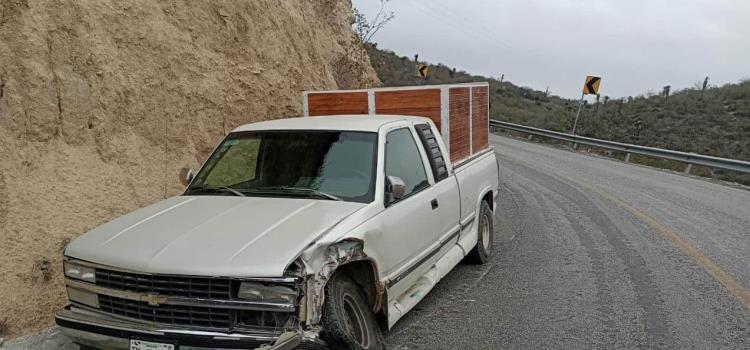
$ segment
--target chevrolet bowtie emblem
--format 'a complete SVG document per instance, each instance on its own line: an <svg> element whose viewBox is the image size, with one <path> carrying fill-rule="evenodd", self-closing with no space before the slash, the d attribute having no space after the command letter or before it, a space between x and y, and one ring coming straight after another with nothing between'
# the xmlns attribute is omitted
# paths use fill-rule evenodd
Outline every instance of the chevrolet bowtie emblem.
<svg viewBox="0 0 750 350"><path fill-rule="evenodd" d="M167 302L168 298L164 296L162 296L155 294L149 294L141 296L140 300L148 303L149 305L154 306L159 306L159 305Z"/></svg>

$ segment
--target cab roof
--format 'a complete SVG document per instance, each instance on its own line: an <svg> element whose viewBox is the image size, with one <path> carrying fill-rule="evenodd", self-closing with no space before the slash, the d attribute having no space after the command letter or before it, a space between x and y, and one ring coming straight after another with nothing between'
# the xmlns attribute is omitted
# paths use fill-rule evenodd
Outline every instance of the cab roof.
<svg viewBox="0 0 750 350"><path fill-rule="evenodd" d="M235 128L232 132L252 131L263 130L337 130L377 132L384 125L400 121L425 122L429 121L429 118L411 116L393 115L335 115L333 116L303 117L279 119L246 124Z"/></svg>

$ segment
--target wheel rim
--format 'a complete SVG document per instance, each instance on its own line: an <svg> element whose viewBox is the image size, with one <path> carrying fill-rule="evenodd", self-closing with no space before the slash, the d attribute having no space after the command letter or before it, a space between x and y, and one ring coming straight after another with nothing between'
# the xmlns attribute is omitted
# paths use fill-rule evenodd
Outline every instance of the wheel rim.
<svg viewBox="0 0 750 350"><path fill-rule="evenodd" d="M490 240L490 230L489 219L486 214L483 216L483 220L481 228L482 234L482 245L486 253L489 253L491 249Z"/></svg>
<svg viewBox="0 0 750 350"><path fill-rule="evenodd" d="M369 336L366 325L364 316L362 312L351 295L347 294L344 297L344 310L346 314L346 323L354 340L363 348L367 348L369 345Z"/></svg>

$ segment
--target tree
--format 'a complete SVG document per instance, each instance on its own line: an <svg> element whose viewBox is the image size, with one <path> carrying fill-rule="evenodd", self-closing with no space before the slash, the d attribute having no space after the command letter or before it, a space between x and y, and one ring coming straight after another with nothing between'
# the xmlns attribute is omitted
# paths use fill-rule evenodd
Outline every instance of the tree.
<svg viewBox="0 0 750 350"><path fill-rule="evenodd" d="M386 4L391 0L380 0L380 7L374 18L370 20L361 12L358 9L354 8L354 29L355 33L359 38L361 42L365 44L370 43L374 35L396 16L393 11L386 11Z"/></svg>

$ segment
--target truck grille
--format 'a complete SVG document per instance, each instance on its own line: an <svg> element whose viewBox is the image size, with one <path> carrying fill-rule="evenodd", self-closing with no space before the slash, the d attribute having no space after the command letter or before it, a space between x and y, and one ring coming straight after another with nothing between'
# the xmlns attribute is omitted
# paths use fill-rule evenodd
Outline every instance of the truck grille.
<svg viewBox="0 0 750 350"><path fill-rule="evenodd" d="M166 324L194 326L227 329L230 327L231 317L231 310L221 308L201 307L191 306L169 305L152 306L145 302L135 301L104 295L99 295L99 306L102 311L110 313L143 320Z"/></svg>
<svg viewBox="0 0 750 350"><path fill-rule="evenodd" d="M168 296L176 296L196 298L228 300L231 298L231 280L227 279L198 277L176 276L152 275L131 273L102 269L96 269L96 284L105 287L121 290L143 293L153 293Z"/></svg>

